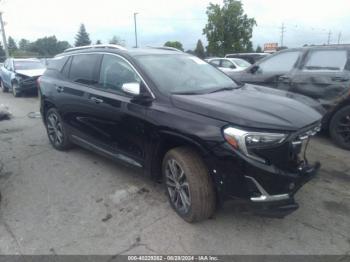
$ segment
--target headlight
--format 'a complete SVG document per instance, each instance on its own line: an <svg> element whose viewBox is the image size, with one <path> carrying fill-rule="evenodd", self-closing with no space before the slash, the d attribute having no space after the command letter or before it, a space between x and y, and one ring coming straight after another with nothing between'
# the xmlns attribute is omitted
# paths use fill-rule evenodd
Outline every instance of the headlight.
<svg viewBox="0 0 350 262"><path fill-rule="evenodd" d="M19 82L23 80L23 77L18 75L16 75L17 82L18 80Z"/></svg>
<svg viewBox="0 0 350 262"><path fill-rule="evenodd" d="M251 151L251 149L258 148L262 148L274 146L283 143L286 139L288 135L280 133L273 133L251 132L231 127L227 127L229 128L224 129L224 136L226 140L230 145L236 149L241 151L245 155L249 157L264 163L267 161L259 157L254 155Z"/></svg>

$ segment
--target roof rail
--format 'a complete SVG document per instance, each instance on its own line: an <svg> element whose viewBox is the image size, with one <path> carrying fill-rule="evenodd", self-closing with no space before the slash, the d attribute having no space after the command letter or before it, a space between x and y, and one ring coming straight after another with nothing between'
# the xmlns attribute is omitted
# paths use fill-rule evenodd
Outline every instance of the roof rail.
<svg viewBox="0 0 350 262"><path fill-rule="evenodd" d="M69 48L64 51L64 53L69 52L80 50L91 49L97 48L106 49L111 49L128 50L124 47L119 45L109 44L103 45L105 44L100 44L98 45L94 45L84 46Z"/></svg>
<svg viewBox="0 0 350 262"><path fill-rule="evenodd" d="M183 52L182 50L172 47L162 46L158 47L152 46L147 46L147 48L157 49L166 50L172 51Z"/></svg>

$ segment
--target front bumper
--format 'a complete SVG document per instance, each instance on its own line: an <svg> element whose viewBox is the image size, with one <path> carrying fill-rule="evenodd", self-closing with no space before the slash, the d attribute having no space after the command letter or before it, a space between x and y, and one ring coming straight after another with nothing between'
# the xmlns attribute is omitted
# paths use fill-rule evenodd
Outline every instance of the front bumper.
<svg viewBox="0 0 350 262"><path fill-rule="evenodd" d="M302 186L313 178L317 173L320 168L320 163L310 164L306 161L293 171L287 171L275 165L267 165L251 159L237 152L232 155L232 149L228 144L223 144L215 149L212 155L205 160L210 169L212 177L216 186L218 198L221 202L239 198L247 200L249 205L253 207L253 213L263 216L281 218L289 214L298 209L299 205L294 201L294 196Z"/></svg>
<svg viewBox="0 0 350 262"><path fill-rule="evenodd" d="M269 194L261 184L253 177L245 176L245 178L251 182L259 193L259 195L251 195L250 200L254 209L254 213L258 215L269 217L282 218L298 209L299 205L295 202L294 197L295 193L306 183L316 176L317 173L320 168L320 163L317 163L313 166L308 166L301 170L300 169L299 178L294 181L295 182L290 182L288 190L283 194L277 194L273 195Z"/></svg>
<svg viewBox="0 0 350 262"><path fill-rule="evenodd" d="M34 78L26 79L27 80L20 81L18 87L18 91L23 92L37 92L38 88L37 81L36 83L37 77Z"/></svg>

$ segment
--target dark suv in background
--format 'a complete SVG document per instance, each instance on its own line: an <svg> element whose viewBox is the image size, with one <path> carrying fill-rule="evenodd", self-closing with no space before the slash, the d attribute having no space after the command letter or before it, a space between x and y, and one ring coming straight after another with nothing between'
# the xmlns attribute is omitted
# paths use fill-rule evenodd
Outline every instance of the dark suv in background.
<svg viewBox="0 0 350 262"><path fill-rule="evenodd" d="M266 86L286 91L302 94L310 97L320 102L327 111L327 113L323 119L323 128L329 131L332 139L341 147L346 149L350 149L350 52L350 45L337 45L335 46L314 46L285 50L269 56L253 65L249 68L241 72L231 72L230 77L239 82L248 83Z"/></svg>
<svg viewBox="0 0 350 262"><path fill-rule="evenodd" d="M172 207L184 219L189 222L197 221L212 216L217 204L236 197L245 199L254 206L257 214L275 217L282 217L296 210L298 206L293 197L300 187L315 175L319 167L319 163L309 164L305 156L309 138L319 131L323 110L314 101L306 97L268 88L248 85L239 86L222 72L196 57L177 51L152 48L126 50L120 46L106 45L70 49L51 60L45 73L39 80L40 87L41 111L50 142L57 150L65 150L75 144L121 162L143 169L145 174L158 180L163 179L167 194Z"/></svg>

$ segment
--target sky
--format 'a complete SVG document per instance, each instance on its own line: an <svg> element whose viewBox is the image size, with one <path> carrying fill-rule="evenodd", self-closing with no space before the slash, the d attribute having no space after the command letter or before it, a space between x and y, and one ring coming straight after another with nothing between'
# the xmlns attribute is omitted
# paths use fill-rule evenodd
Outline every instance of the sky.
<svg viewBox="0 0 350 262"><path fill-rule="evenodd" d="M207 21L206 9L210 2L217 4L222 4L223 0L129 0L100 0L96 1L82 0L0 0L0 10L3 14L7 36L11 36L17 41L24 37L32 41L41 37L54 35L60 40L65 40L74 45L74 38L81 23L84 23L93 42L99 39L105 44L115 35L126 41L126 46L130 47L135 45L133 13L137 12L138 37L140 46L160 46L169 40L182 42L186 49L194 49L199 38L206 44L206 37L202 35L202 31ZM280 42L282 22L285 26L284 44L289 47L297 47L306 44L327 44L329 31L331 32L330 43L337 43L340 35L340 43L350 43L350 0L334 0L330 1L310 0L242 0L246 14L256 19L258 25L254 29L252 42L254 46L261 45L271 42Z"/></svg>

